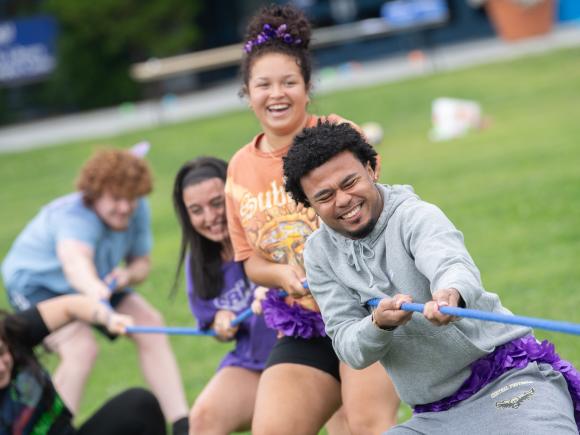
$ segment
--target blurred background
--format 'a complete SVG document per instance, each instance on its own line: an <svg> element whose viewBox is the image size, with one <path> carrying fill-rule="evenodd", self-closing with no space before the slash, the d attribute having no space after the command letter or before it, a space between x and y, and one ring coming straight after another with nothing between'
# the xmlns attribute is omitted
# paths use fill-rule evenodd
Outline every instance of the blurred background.
<svg viewBox="0 0 580 435"><path fill-rule="evenodd" d="M499 293L505 305L517 314L580 322L580 267L580 141L580 0L297 0L292 2L305 10L315 26L312 44L316 70L311 111L320 114L337 113L360 124L370 123L381 138L376 146L383 159L382 182L412 184L421 197L442 207L460 229L490 291ZM103 0L92 2L73 0L0 0L0 257L4 257L17 234L45 202L71 191L78 168L95 149L106 145L126 148L145 139L153 145L148 157L157 182L151 198L155 241L153 273L139 290L162 311L169 326L192 326L182 290L173 301L168 296L177 259L179 232L171 206L171 183L182 162L200 155L215 155L228 159L260 130L257 122L239 95L238 69L246 21L266 1L243 0ZM103 340L97 368L92 375L79 417L80 421L108 397L130 385L142 384L134 351L126 341L111 344ZM228 346L206 338L175 337L172 341L182 372L191 403L212 374ZM553 339L563 357L580 366L580 338L538 331L538 337ZM409 417L409 409L401 407L401 420ZM7 307L6 297L0 297L0 307Z"/></svg>
<svg viewBox="0 0 580 435"><path fill-rule="evenodd" d="M165 97L166 101L177 95L217 86L236 77L240 53L238 49L248 17L267 1L255 0L152 0L144 3L134 0L83 2L71 0L0 0L0 125L45 118L50 116L124 104L125 110L131 110L130 104L138 101ZM491 18L496 16L497 3L514 3L528 9L503 32L513 39L526 36L521 20L531 20L530 15L545 15L543 28L531 29L530 34L549 31L554 23L576 19L580 14L579 0L489 0L295 0L295 4L304 9L317 29L313 41L317 63L320 68L370 60L416 50L434 50L442 45L492 37L496 34Z"/></svg>

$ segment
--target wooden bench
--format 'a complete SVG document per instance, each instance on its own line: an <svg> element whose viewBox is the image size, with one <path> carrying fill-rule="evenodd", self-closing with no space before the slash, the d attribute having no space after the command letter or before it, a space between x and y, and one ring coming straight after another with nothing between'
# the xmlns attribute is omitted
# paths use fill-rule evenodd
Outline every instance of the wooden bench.
<svg viewBox="0 0 580 435"><path fill-rule="evenodd" d="M152 59L132 65L130 72L133 79L140 82L150 82L180 75L218 69L239 64L242 57L242 43L230 45L161 59ZM409 25L391 26L381 18L373 18L314 30L311 45L313 49L318 49L349 42L373 38L382 37L399 32L412 30L416 31L443 25L448 21L448 15Z"/></svg>

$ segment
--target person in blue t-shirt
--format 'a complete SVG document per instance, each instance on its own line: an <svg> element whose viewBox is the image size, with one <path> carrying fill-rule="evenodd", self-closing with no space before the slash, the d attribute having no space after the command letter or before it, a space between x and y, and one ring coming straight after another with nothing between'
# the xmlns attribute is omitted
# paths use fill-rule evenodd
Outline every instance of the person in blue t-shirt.
<svg viewBox="0 0 580 435"><path fill-rule="evenodd" d="M76 184L77 192L58 198L42 208L16 239L2 264L2 275L11 305L18 311L26 310L44 300L70 293L83 293L100 300L108 300L116 312L131 315L139 325L162 326L162 315L142 297L128 288L145 280L150 270L149 254L152 246L149 206L144 197L152 191L152 173L144 160L128 151L109 149L96 152L82 167ZM188 408L178 367L166 335L128 335L137 345L143 374L160 402L166 419L174 423L174 433L187 433L187 418ZM56 387L68 408L74 413L78 410L84 387L98 352L97 344L91 327L81 322L74 322L46 338L45 344L61 357L53 378Z"/></svg>

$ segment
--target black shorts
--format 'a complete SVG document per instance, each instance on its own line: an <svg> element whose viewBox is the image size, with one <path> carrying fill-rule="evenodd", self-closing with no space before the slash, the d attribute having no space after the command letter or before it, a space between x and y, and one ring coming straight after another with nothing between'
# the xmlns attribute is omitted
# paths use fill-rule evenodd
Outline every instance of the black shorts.
<svg viewBox="0 0 580 435"><path fill-rule="evenodd" d="M334 351L330 337L324 337L307 339L288 337L283 337L278 339L272 350L266 363L266 368L283 363L291 363L304 365L316 368L329 374L340 382L339 364L339 360Z"/></svg>

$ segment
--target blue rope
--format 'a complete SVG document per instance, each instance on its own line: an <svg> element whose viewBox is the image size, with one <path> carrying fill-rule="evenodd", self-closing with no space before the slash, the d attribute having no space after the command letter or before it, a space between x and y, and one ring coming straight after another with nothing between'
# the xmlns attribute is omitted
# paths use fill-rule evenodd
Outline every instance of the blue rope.
<svg viewBox="0 0 580 435"><path fill-rule="evenodd" d="M529 317L489 312L478 310L461 308L457 307L442 306L439 309L443 314L494 322L512 324L576 335L580 335L580 324ZM416 303L403 303L401 309L405 311L422 313L424 309L424 304ZM371 307L376 307L381 299L375 298L367 301L367 305Z"/></svg>
<svg viewBox="0 0 580 435"><path fill-rule="evenodd" d="M251 308L247 308L247 309L243 311L237 316L232 320L231 325L233 326L237 326L249 318L254 314Z"/></svg>
<svg viewBox="0 0 580 435"><path fill-rule="evenodd" d="M117 283L117 279L115 278L114 277L108 285L109 290L112 292L113 292L116 287Z"/></svg>
<svg viewBox="0 0 580 435"><path fill-rule="evenodd" d="M254 314L251 308L247 308L247 309L243 311L236 317L232 320L231 325L233 326L237 326L249 318L254 315ZM284 290L280 290L279 292L279 296L282 297L286 297L288 294ZM308 289L308 285L305 281L303 284L304 288Z"/></svg>
<svg viewBox="0 0 580 435"><path fill-rule="evenodd" d="M202 336L216 336L216 332L213 330L201 330L196 328L180 327L160 327L138 326L129 326L126 331L128 333L145 333L156 334L179 335ZM232 320L231 325L233 326L237 326L253 315L253 313L250 307L242 312Z"/></svg>
<svg viewBox="0 0 580 435"><path fill-rule="evenodd" d="M137 334L135 333L148 334L155 334L178 335L203 336L216 336L215 330L201 330L196 328L182 327L165 327L143 326L130 326L126 328L126 333ZM232 321L232 326L236 326L252 315L251 308L243 312ZM108 286L112 293L116 286L116 279L113 279L108 285ZM108 300L101 300L101 302L111 308L110 301Z"/></svg>
<svg viewBox="0 0 580 435"><path fill-rule="evenodd" d="M496 313L464 308L443 306L439 308L443 314L494 322L518 325L558 332L576 335L580 335L580 324L529 317ZM157 327L133 326L127 328L127 333L158 333L172 335L215 336L215 331L211 330L202 330L194 328L176 327ZM242 312L232 320L232 326L237 326L254 314L250 307ZM424 304L416 303L403 303L401 309L405 311L422 313L424 310ZM381 299L375 298L367 301L367 305L371 307L376 307ZM287 292L280 290L279 295L281 298L287 296ZM308 289L308 283L304 280L303 287Z"/></svg>
<svg viewBox="0 0 580 435"><path fill-rule="evenodd" d="M204 336L217 336L214 330L202 330L194 328L180 327L157 327L137 326L127 327L127 333L154 333L172 335L181 335ZM231 323L232 326L237 326L249 318L254 315L254 314L251 308L247 308L234 318ZM280 297L284 297L288 294L281 289L279 292ZM308 285L305 281L303 284L304 288L308 288Z"/></svg>
<svg viewBox="0 0 580 435"><path fill-rule="evenodd" d="M110 299L115 288L117 283L116 279L113 279L107 286L110 292L110 293L107 299L102 299L100 302L104 305L112 309L111 302L110 304Z"/></svg>
<svg viewBox="0 0 580 435"><path fill-rule="evenodd" d="M215 336L216 334L214 330L201 330L196 328L180 327L163 327L141 326L129 326L126 330L127 333L142 333L155 334L178 335L203 336Z"/></svg>

